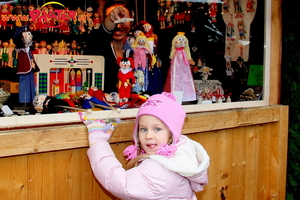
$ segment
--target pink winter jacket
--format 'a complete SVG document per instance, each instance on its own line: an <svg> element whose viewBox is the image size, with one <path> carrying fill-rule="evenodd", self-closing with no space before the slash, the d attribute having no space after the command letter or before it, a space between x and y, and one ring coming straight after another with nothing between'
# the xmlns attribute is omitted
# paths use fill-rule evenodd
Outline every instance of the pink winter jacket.
<svg viewBox="0 0 300 200"><path fill-rule="evenodd" d="M207 184L207 169L209 165L209 158L203 147L198 143L190 139L186 136L181 136L180 141L177 145L177 150L175 156L171 158L166 158L165 156L155 155L151 155L149 159L145 159L136 167L126 171L121 164L116 158L109 144L106 140L102 139L92 145L88 151L88 155L93 172L95 176L102 186L118 198L132 200L155 199L159 200L180 199L192 200L197 199L194 193L203 190L203 186Z"/></svg>

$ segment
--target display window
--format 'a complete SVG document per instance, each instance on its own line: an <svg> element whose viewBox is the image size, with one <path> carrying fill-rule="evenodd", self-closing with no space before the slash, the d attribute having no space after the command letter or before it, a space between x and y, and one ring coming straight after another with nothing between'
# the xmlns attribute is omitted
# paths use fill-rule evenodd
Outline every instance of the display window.
<svg viewBox="0 0 300 200"><path fill-rule="evenodd" d="M115 21L116 29L108 30L104 21L106 13L104 9L113 1L106 0L90 1L24 1L1 2L0 37L1 42L0 55L1 62L0 73L0 104L2 108L0 119L0 128L76 123L80 121L77 112L83 112L91 118L134 118L138 107L151 95L163 92L172 92L183 106L187 113L262 106L270 105L270 80L272 35L271 30L271 0L260 1L254 0L184 0L180 1L166 0L138 0L117 1L121 4L127 3L128 15L123 16L127 21ZM104 35L103 31L112 33L115 41L121 40L123 44L121 54L110 40L111 36ZM121 36L125 31L126 37Z"/></svg>

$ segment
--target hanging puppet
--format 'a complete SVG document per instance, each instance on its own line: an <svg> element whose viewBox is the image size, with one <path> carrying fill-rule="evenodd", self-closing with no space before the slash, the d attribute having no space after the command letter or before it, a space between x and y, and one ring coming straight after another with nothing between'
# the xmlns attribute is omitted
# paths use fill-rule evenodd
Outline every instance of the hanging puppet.
<svg viewBox="0 0 300 200"><path fill-rule="evenodd" d="M136 39L133 45L134 53L134 66L135 70L140 70L143 72L144 76L144 86L143 91L146 91L148 87L148 78L149 64L151 67L152 59L152 52L149 47L146 36L141 32L137 38Z"/></svg>
<svg viewBox="0 0 300 200"><path fill-rule="evenodd" d="M196 93L193 79L192 77L190 65L195 65L195 64L191 57L188 40L184 34L184 33L180 32L173 38L172 43L172 49L170 55L171 62L170 71L170 88L172 93L176 92L174 91L179 91L183 92L183 97L182 101L184 102L188 101L192 101L196 100Z"/></svg>
<svg viewBox="0 0 300 200"><path fill-rule="evenodd" d="M17 74L19 74L19 102L22 103L32 103L35 95L34 77L34 73L38 71L39 71L39 69L35 62L30 50L30 45L31 47L33 37L30 31L29 32L27 27L28 26L18 27L14 35L14 39L18 53L18 61Z"/></svg>
<svg viewBox="0 0 300 200"><path fill-rule="evenodd" d="M120 102L120 106L122 106L127 103L131 95L132 88L135 84L135 78L134 74L132 70L132 64L134 63L132 59L133 58L118 58L117 61L120 67L118 74L118 80L119 78L118 86L117 84L119 94Z"/></svg>
<svg viewBox="0 0 300 200"><path fill-rule="evenodd" d="M254 5L252 5L256 3L255 2L254 0L247 0L247 2L246 7L247 7L246 11L249 12L254 12L255 10Z"/></svg>

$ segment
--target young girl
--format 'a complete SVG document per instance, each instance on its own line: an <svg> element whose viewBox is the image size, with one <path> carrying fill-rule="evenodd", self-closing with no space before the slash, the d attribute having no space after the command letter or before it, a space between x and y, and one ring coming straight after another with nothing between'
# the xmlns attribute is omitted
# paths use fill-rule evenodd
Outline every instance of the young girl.
<svg viewBox="0 0 300 200"><path fill-rule="evenodd" d="M164 93L151 96L140 108L137 115L133 135L134 144L125 149L124 154L130 162L127 164L136 166L126 171L121 164L116 158L108 142L108 141L115 126L110 123L106 124L103 120L90 120L82 119L87 126L89 134L90 149L88 151L88 155L93 172L95 176L102 186L118 198L125 199L155 199L159 200L174 199L187 199L192 200L197 199L194 193L202 190L207 183L207 169L209 165L209 157L203 147L198 143L181 134L186 114L182 106L178 104L171 93Z"/></svg>

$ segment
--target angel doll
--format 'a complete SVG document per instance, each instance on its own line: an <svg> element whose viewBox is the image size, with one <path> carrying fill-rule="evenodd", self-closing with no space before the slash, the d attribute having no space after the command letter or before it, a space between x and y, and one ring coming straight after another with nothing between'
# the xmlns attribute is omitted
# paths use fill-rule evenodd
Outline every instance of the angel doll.
<svg viewBox="0 0 300 200"><path fill-rule="evenodd" d="M183 97L182 102L192 101L196 100L196 93L194 83L192 76L190 65L195 65L195 64L191 57L188 40L184 34L185 33L180 32L173 38L172 43L172 47L170 55L171 62L170 71L170 82L171 92L174 93L175 91L179 91L183 92Z"/></svg>
<svg viewBox="0 0 300 200"><path fill-rule="evenodd" d="M120 100L120 106L121 106L129 101L127 100L130 98L132 89L132 85L133 87L135 83L135 77L131 67L134 62L133 62L132 58L128 57L130 58L118 58L117 61L120 67L120 69L118 73L118 77L119 81L117 87L118 85L118 89Z"/></svg>

